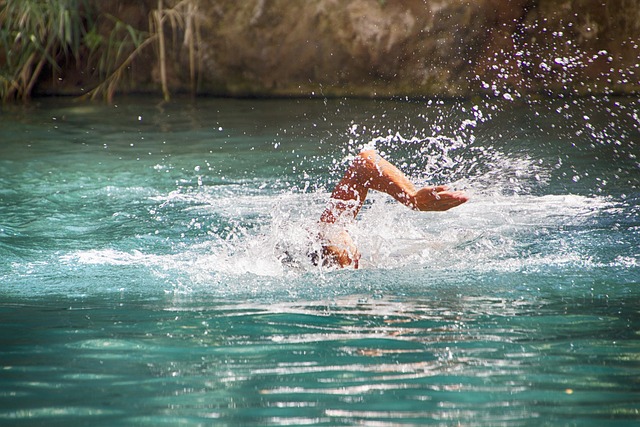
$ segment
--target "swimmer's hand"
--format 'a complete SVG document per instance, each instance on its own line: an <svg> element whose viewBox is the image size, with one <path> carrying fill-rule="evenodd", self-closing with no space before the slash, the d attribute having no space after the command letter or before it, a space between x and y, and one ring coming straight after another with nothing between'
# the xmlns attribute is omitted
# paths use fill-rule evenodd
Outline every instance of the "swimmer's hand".
<svg viewBox="0 0 640 427"><path fill-rule="evenodd" d="M460 205L466 202L470 198L460 191L450 191L447 186L438 186L434 187L426 187L419 190L411 197L410 204L415 210L426 211L444 211Z"/></svg>

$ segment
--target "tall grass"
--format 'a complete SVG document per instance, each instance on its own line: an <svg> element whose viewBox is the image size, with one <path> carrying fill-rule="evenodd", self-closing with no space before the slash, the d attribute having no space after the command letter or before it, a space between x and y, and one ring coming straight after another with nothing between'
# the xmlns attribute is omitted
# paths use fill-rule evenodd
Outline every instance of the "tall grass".
<svg viewBox="0 0 640 427"><path fill-rule="evenodd" d="M108 103L112 101L122 79L129 69L131 64L147 46L153 43L156 36L146 31L137 29L117 18L111 15L101 15L98 19L109 29L103 34L92 31L87 39L88 49L92 53L91 57L87 62L88 73L92 69L97 75L98 84L81 98L86 99L95 99L102 96Z"/></svg>
<svg viewBox="0 0 640 427"><path fill-rule="evenodd" d="M93 5L98 0L0 0L0 100L27 100L46 68L55 73L72 64L85 70L87 74L96 73L98 84L85 97L94 99L101 96L110 102L118 88L121 80L136 57L149 46L156 46L156 54L158 58L164 99L168 100L170 95L166 68L168 60L165 30L170 28L173 34L174 48L178 48L176 41L180 33L189 52L190 75L193 91L199 66L195 53L199 38L198 13L197 0L168 0L170 7L165 7L165 0L158 0L157 7L149 15L149 30L137 29L110 15L101 15Z"/></svg>
<svg viewBox="0 0 640 427"><path fill-rule="evenodd" d="M149 25L151 32L157 39L158 57L162 88L164 99L168 100L170 96L167 81L167 46L165 34L165 28L169 26L173 35L174 47L179 49L177 46L177 35L183 32L183 44L188 50L189 57L191 89L194 94L196 90L196 75L200 69L200 64L196 59L196 48L200 43L199 17L198 0L182 0L172 1L173 5L168 8L164 7L165 0L158 0L157 8L151 12Z"/></svg>
<svg viewBox="0 0 640 427"><path fill-rule="evenodd" d="M87 0L0 0L0 98L5 99L23 99L28 98L44 67L49 65L54 71L59 69L59 62L69 60L71 56L78 62L83 40L87 34L87 26L93 25L87 12L88 8Z"/></svg>

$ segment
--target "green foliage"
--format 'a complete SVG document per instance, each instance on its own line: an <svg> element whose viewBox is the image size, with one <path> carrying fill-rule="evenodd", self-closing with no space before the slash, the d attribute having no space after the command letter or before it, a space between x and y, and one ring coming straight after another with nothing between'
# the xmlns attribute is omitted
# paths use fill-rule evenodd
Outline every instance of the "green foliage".
<svg viewBox="0 0 640 427"><path fill-rule="evenodd" d="M71 60L75 61L76 66L96 71L98 80L102 82L93 94L104 92L106 98L111 98L122 75L121 66L134 51L143 44L148 35L111 16L99 16L89 0L0 0L0 98L4 100L21 100L28 99L43 70L47 68L55 73L61 69L61 64L68 64ZM106 36L98 33L99 19L103 28L107 28Z"/></svg>
<svg viewBox="0 0 640 427"><path fill-rule="evenodd" d="M87 0L1 0L0 5L0 99L21 99L28 98L37 79L44 67L48 65L54 70L58 69L58 60L68 60L70 56L79 61L80 50L86 33L86 25L91 25L90 17L85 13L88 9Z"/></svg>
<svg viewBox="0 0 640 427"><path fill-rule="evenodd" d="M194 94L196 89L196 75L200 68L200 64L196 58L196 47L200 41L198 0L158 0L156 9L152 10L149 15L149 32L142 32L127 25L113 16L108 17L112 23L113 27L107 40L101 40L103 50L97 68L108 72L100 74L100 83L85 96L93 99L101 95L110 102L114 95L120 81L132 61L149 45L156 47L163 97L166 102L170 99L168 84L167 69L168 57L165 30L169 27L173 36L174 48L181 49L177 45L178 34L182 32L182 44L188 48L190 77ZM165 7L165 1L169 3L169 7Z"/></svg>
<svg viewBox="0 0 640 427"><path fill-rule="evenodd" d="M100 16L101 20L107 20L109 29L106 36L99 34L94 26L85 36L85 43L88 51L93 53L88 60L88 68L95 70L100 83L84 97L94 99L102 95L106 101L111 101L127 68L142 49L153 41L153 35L137 29L110 15Z"/></svg>
<svg viewBox="0 0 640 427"><path fill-rule="evenodd" d="M158 7L149 14L149 32L132 27L114 16L100 14L93 5L96 0L0 0L0 100L28 99L43 70L48 69L56 72L73 61L88 74L94 74L99 84L86 95L92 99L101 96L110 101L113 97L123 76L135 58L148 46L156 43L164 98L169 99L166 70L167 59L164 26L171 28L175 40L178 30L184 30L184 45L188 47L190 60L190 75L194 89L197 65L195 57L195 47L199 37L197 0L170 0L171 7L164 8L164 0L158 0Z"/></svg>

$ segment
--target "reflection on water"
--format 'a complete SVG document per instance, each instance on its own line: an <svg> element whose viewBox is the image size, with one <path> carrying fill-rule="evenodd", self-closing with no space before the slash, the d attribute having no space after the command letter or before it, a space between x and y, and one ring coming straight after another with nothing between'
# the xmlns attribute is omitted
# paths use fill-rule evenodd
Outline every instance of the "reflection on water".
<svg viewBox="0 0 640 427"><path fill-rule="evenodd" d="M216 419L233 424L322 424L395 423L400 418L410 423L440 423L532 425L541 419L554 423L609 419L623 422L637 418L637 389L638 343L638 305L627 306L618 300L601 301L537 299L533 301L453 295L442 289L433 291L429 299L353 296L313 302L243 303L175 296L161 301L136 301L121 297L114 306L101 299L68 302L69 307L59 308L48 300L3 311L8 333L22 335L20 346L15 343L2 355L4 392L0 401L8 404L0 415L4 419L98 421L106 423L156 424L160 419L173 424ZM39 401L35 407L29 404L36 396Z"/></svg>
<svg viewBox="0 0 640 427"><path fill-rule="evenodd" d="M0 424L78 424L379 425L416 424L451 425L631 425L638 420L640 231L637 99L586 99L507 103L503 101L307 101L202 100L158 106L141 99L115 106L81 105L44 101L42 106L4 107L0 122L0 349ZM330 191L352 155L364 145L373 145L421 183L449 183L470 193L470 202L446 213L413 213L382 195L373 195L350 230L363 254L361 271L314 267L305 256Z"/></svg>

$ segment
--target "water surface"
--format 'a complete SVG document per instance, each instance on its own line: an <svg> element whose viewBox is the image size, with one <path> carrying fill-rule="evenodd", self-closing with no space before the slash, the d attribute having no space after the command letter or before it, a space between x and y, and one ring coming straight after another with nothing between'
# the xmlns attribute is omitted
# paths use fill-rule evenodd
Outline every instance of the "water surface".
<svg viewBox="0 0 640 427"><path fill-rule="evenodd" d="M639 102L629 98L583 98L519 102L491 101L231 100L217 99L181 100L165 105L135 97L110 106L47 98L26 106L2 106L0 132L0 423L10 425L536 425L635 425L640 419L640 193ZM412 212L383 195L373 195L350 230L364 256L358 271L315 267L306 258L306 250L329 193L351 157L364 146L374 146L421 184L448 183L471 194L470 202L446 213Z"/></svg>

